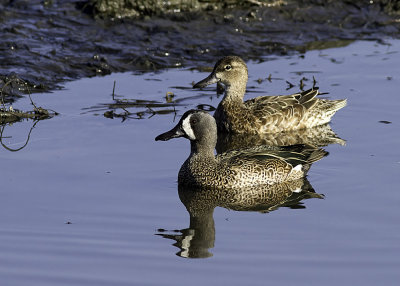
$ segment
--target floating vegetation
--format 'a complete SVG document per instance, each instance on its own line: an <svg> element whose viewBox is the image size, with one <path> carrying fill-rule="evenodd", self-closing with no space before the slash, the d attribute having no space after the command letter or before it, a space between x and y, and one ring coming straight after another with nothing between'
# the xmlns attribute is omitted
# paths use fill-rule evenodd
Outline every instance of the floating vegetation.
<svg viewBox="0 0 400 286"><path fill-rule="evenodd" d="M175 96L173 92L167 92L165 98L166 98L166 102L168 103L172 103L173 101L173 99Z"/></svg>
<svg viewBox="0 0 400 286"><path fill-rule="evenodd" d="M168 91L157 100L153 100L136 98L128 98L124 95L116 94L116 83L114 80L111 96L111 102L101 103L88 107L82 109L82 114L91 113L97 115L102 115L107 118L112 119L121 119L123 123L126 119L149 119L156 115L161 115L172 114L177 115L182 107L195 106L199 109L209 112L215 111L216 106L208 104L200 104L196 103L205 98L211 99L215 97L219 98L224 91L224 86L219 81L216 87L206 87L201 89L201 92L195 95L184 96L180 95L181 91L185 93L194 89L190 86L169 86L174 91ZM287 90L298 86L302 91L308 86L312 84L312 88L317 88L317 81L314 76L303 76L298 79L298 83L293 83L286 81L288 85ZM260 94L264 95L265 91L256 86L249 85L245 91L249 94ZM269 73L267 77L256 80L256 82L261 81L266 81L271 82L275 80L284 80L283 78L273 77ZM312 71L295 72L300 75L310 73L315 73ZM328 93L319 93L320 96Z"/></svg>
<svg viewBox="0 0 400 286"><path fill-rule="evenodd" d="M294 87L295 85L290 82L286 80L286 82L288 85L289 86L285 89L288 90Z"/></svg>
<svg viewBox="0 0 400 286"><path fill-rule="evenodd" d="M304 91L304 88L308 85L304 82L311 81L311 79L308 78L303 76L299 81L299 84L297 85L287 80L285 80L287 87L286 90L292 89L294 87L299 86L300 90ZM255 80L258 84L260 84L265 81L272 82L272 80L284 80L283 78L274 78L273 79L272 74L269 74L267 78L259 78ZM308 73L318 73L318 71L314 72L315 71L302 71L298 72L292 72L299 76ZM312 85L313 83L312 88L316 88L317 84L317 82L314 76L312 76Z"/></svg>
<svg viewBox="0 0 400 286"><path fill-rule="evenodd" d="M154 106L160 107L159 103L149 103L144 106L141 104L137 105L134 101L138 100L129 101L128 99L123 102L113 104L119 106L118 108L124 110L121 112L116 112L117 107L103 113L104 117L112 119L117 118L121 118L123 122L127 119L139 119L150 118L157 114L165 114L176 113L175 107L172 105L173 109L167 109L155 110L151 108L152 104L154 108ZM133 107L137 107L139 106L145 107L146 109L136 112L131 112L126 108ZM107 107L107 104L103 105Z"/></svg>
<svg viewBox="0 0 400 286"><path fill-rule="evenodd" d="M19 78L16 74L13 73L3 79L3 84L0 90L0 98L1 102L0 113L0 144L7 150L13 152L21 150L26 147L29 142L32 131L38 122L41 120L50 118L58 114L57 112L40 107L35 104L32 99L29 84L25 81ZM25 141L23 145L17 148L11 148L4 143L4 138L11 138L13 137L4 135L6 127L10 127L15 123L24 120L32 120L33 122L30 128ZM20 91L27 93L31 104L33 106L32 110L25 111L17 109L12 106L13 100L17 97L22 97L19 93Z"/></svg>
<svg viewBox="0 0 400 286"><path fill-rule="evenodd" d="M5 82L1 88L0 93L1 103L2 107L0 109L0 124L3 124L17 122L25 119L40 120L47 119L52 117L58 114L57 112L40 107L39 107L33 102L29 86L26 82L14 74L8 78L6 78ZM6 100L6 95L13 97L20 97L20 95L14 91L16 90L21 91L27 91L30 101L31 105L33 106L33 110L24 111L17 109L13 108L11 104L12 100Z"/></svg>
<svg viewBox="0 0 400 286"><path fill-rule="evenodd" d="M304 91L304 87L308 85L305 82L309 81L310 79L306 77L302 77L299 82L299 86L300 90ZM286 82L288 86L286 89L287 90L291 89L297 85L286 80ZM313 89L317 88L317 81L313 75L312 80L312 87Z"/></svg>
<svg viewBox="0 0 400 286"><path fill-rule="evenodd" d="M122 122L128 119L149 119L156 115L174 114L176 116L180 107L189 106L195 100L204 97L209 97L208 93L195 96L178 97L178 95L170 91L166 92L165 96L159 101L155 100L133 99L122 99L116 97L122 97L115 94L115 83L114 81L112 96L112 103L101 103L91 107L83 108L84 112L82 113L92 113L103 114L104 117L112 119L121 119ZM216 108L207 104L200 104L197 108L212 112ZM179 90L187 90L192 88L188 87L175 86L171 88Z"/></svg>
<svg viewBox="0 0 400 286"><path fill-rule="evenodd" d="M29 111L23 111L16 109L14 109L11 105L8 109L7 107L0 108L0 124L3 124L17 122L21 120L26 119L41 120L50 118L55 115L58 113L53 112L49 112L48 110L41 107L34 107L33 110Z"/></svg>
<svg viewBox="0 0 400 286"><path fill-rule="evenodd" d="M130 99L117 99L115 96L115 89L116 83L114 80L112 96L113 103L103 104L88 109L95 110L100 110L105 108L110 110L104 111L104 117L112 119L117 118L121 118L123 122L127 119L137 119L150 118L157 114L163 114L176 113L174 98L175 96L173 92L167 92L165 96L166 103L164 103L152 100ZM134 107L135 108L145 108L141 110L136 112L132 112L126 109ZM116 112L119 108L123 112ZM154 110L157 108L163 108L161 109ZM171 109L167 107L173 107Z"/></svg>

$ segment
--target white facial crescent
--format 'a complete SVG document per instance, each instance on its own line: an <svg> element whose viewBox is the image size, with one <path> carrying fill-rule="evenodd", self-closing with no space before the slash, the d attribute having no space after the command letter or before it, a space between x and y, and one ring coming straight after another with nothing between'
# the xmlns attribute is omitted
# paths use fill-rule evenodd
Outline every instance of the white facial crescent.
<svg viewBox="0 0 400 286"><path fill-rule="evenodd" d="M189 138L191 140L195 140L196 138L194 134L193 130L190 124L190 119L192 115L189 115L188 117L183 120L182 124L182 128L186 134Z"/></svg>

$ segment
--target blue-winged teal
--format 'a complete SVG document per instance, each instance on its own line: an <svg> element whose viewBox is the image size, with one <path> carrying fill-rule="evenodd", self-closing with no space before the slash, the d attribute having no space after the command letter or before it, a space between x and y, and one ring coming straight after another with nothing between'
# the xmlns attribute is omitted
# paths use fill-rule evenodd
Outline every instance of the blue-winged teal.
<svg viewBox="0 0 400 286"><path fill-rule="evenodd" d="M290 95L274 96L261 96L243 102L243 98L245 94L248 77L248 72L246 64L242 59L236 56L228 56L219 60L216 64L213 71L208 77L197 83L192 87L197 88L201 88L214 83L220 82L226 86L225 94L214 115L218 125L218 129L225 132L254 134L261 133L271 133L285 131L289 131L307 128L328 123L337 110L343 108L346 104L346 100L330 100L315 98L318 93L318 89L311 89L303 92Z"/></svg>
<svg viewBox="0 0 400 286"><path fill-rule="evenodd" d="M165 141L173 138L184 137L190 140L191 144L191 152L188 158L184 163L179 171L178 180L179 184L185 184L208 187L245 187L254 186L262 184L272 184L295 180L303 177L306 173L311 163L317 161L323 157L328 153L320 149L313 148L311 152L291 152L289 148L279 147L260 146L252 148L223 153L216 156L214 154L214 150L217 140L217 126L214 118L206 112L197 110L190 110L183 115L179 122L173 129L158 136L154 139Z"/></svg>

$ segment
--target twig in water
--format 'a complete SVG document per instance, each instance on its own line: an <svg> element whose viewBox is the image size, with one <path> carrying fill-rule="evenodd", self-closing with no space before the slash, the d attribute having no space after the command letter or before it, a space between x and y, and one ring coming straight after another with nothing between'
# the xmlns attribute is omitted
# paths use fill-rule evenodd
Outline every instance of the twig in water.
<svg viewBox="0 0 400 286"><path fill-rule="evenodd" d="M9 147L4 144L2 139L4 138L8 138L10 137L3 136L3 133L6 125L3 125L0 130L0 144L6 149L12 152L15 152L20 150L26 147L30 139L30 136L32 131L35 127L39 120L35 120L35 121L30 130L28 134L27 139L24 145L16 149L13 149Z"/></svg>
<svg viewBox="0 0 400 286"><path fill-rule="evenodd" d="M115 95L115 92L116 80L114 80L113 87L112 95L112 99L115 100L115 96L114 98Z"/></svg>
<svg viewBox="0 0 400 286"><path fill-rule="evenodd" d="M173 106L174 111L174 115L173 122L175 122L175 121L177 114L175 106Z"/></svg>
<svg viewBox="0 0 400 286"><path fill-rule="evenodd" d="M304 88L304 83L302 78L300 81L300 89L303 90Z"/></svg>
<svg viewBox="0 0 400 286"><path fill-rule="evenodd" d="M316 86L317 82L314 76L313 77L313 90Z"/></svg>
<svg viewBox="0 0 400 286"><path fill-rule="evenodd" d="M288 90L294 87L294 85L288 81L285 82L289 85L288 86L287 90Z"/></svg>
<svg viewBox="0 0 400 286"><path fill-rule="evenodd" d="M28 85L24 80L23 82L26 87L28 91L28 95L32 105L34 106L35 110L38 110L37 106L36 106L31 97L31 94L30 89ZM18 80L20 80L19 78Z"/></svg>

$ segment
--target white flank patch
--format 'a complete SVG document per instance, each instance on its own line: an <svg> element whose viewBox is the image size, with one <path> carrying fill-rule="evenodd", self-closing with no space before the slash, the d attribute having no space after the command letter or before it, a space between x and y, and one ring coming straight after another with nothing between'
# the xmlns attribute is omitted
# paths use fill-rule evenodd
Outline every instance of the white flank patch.
<svg viewBox="0 0 400 286"><path fill-rule="evenodd" d="M196 138L190 124L190 119L192 115L189 115L188 117L183 120L182 124L182 128L186 134L189 138L191 140L195 140Z"/></svg>
<svg viewBox="0 0 400 286"><path fill-rule="evenodd" d="M292 191L294 193L299 193L303 190L300 188L298 188Z"/></svg>
<svg viewBox="0 0 400 286"><path fill-rule="evenodd" d="M302 171L302 165L301 164L297 165L297 166L293 168L293 171Z"/></svg>

